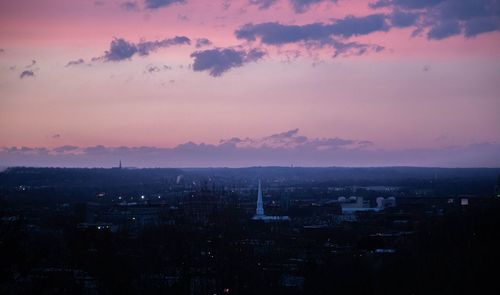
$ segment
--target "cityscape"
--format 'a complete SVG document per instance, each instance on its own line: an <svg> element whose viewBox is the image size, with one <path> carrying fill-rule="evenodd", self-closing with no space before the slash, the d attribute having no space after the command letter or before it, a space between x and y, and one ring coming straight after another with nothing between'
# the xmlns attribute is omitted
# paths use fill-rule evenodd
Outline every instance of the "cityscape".
<svg viewBox="0 0 500 295"><path fill-rule="evenodd" d="M243 295L281 294L286 295L375 294L416 295L439 294L496 294L500 251L500 0L15 0L0 0L0 295L118 294Z"/></svg>
<svg viewBox="0 0 500 295"><path fill-rule="evenodd" d="M500 169L376 168L305 168L263 167L232 169L137 169L116 167L107 169L11 168L0 174L2 247L2 294L331 294L332 290L360 294L426 294L430 291L447 294L464 294L487 291L494 279L499 246Z"/></svg>

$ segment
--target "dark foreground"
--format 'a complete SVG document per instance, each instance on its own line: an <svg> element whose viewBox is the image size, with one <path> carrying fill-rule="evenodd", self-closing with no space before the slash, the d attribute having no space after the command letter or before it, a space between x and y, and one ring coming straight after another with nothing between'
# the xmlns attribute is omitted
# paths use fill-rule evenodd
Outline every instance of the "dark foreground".
<svg viewBox="0 0 500 295"><path fill-rule="evenodd" d="M220 169L156 169L138 170L116 169L37 169L26 168L9 170L0 174L0 294L488 294L496 282L500 259L500 202L498 186L498 170L424 170L409 168L385 168L381 170L309 170L295 171L290 168ZM257 178L262 180L266 215L289 216L290 220L270 222L252 221L257 193ZM378 208L374 210L348 211L363 199L363 208Z"/></svg>

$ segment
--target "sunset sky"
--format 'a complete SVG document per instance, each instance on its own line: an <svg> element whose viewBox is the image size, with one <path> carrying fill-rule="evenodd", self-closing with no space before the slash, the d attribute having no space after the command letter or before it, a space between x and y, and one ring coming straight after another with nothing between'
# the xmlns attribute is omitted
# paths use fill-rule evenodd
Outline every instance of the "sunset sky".
<svg viewBox="0 0 500 295"><path fill-rule="evenodd" d="M108 0L0 0L0 166L24 165L43 166L112 166L121 158L126 165L141 167L290 165L313 166L388 166L392 165L466 167L499 167L500 161L500 0L212 0Z"/></svg>

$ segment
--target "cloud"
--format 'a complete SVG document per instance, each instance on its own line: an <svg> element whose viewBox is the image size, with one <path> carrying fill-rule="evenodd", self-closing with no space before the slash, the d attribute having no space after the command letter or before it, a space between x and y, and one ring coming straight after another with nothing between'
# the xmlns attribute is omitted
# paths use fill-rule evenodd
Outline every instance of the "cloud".
<svg viewBox="0 0 500 295"><path fill-rule="evenodd" d="M230 70L230 69L240 67L247 63L256 61L262 58L266 53L260 49L242 50L231 48L216 48L208 50L196 51L190 55L194 58L193 69L195 71L208 71L211 76L217 77Z"/></svg>
<svg viewBox="0 0 500 295"><path fill-rule="evenodd" d="M145 74L150 74L157 73L162 71L171 70L172 68L171 66L165 65L161 65L159 66L150 64L148 65L147 65L144 71Z"/></svg>
<svg viewBox="0 0 500 295"><path fill-rule="evenodd" d="M275 22L271 22L256 24L249 23L244 25L235 31L236 37L250 42L259 40L261 44L278 46L297 43L310 48L329 46L335 50L334 57L341 55L360 55L370 51L378 52L384 49L381 46L354 42L345 42L346 39L353 36L364 35L379 31L387 31L389 27L385 16L381 14L375 14L362 17L348 16L330 23L314 23L302 25L286 25Z"/></svg>
<svg viewBox="0 0 500 295"><path fill-rule="evenodd" d="M341 36L346 38L354 36L365 35L375 32L380 31L388 31L389 27L386 22L386 17L382 14L374 14L362 17L350 16L338 20L326 27L328 28L333 35Z"/></svg>
<svg viewBox="0 0 500 295"><path fill-rule="evenodd" d="M30 64L25 66L25 68L29 69L30 68L34 67L37 63L37 61L36 60L32 60Z"/></svg>
<svg viewBox="0 0 500 295"><path fill-rule="evenodd" d="M371 3L369 6L375 9L380 8L387 8L392 9L393 13L410 13L413 17L417 17L413 23L408 18L407 26L415 25L415 35L427 30L427 38L431 40L439 40L458 35L462 35L468 38L474 37L481 34L500 30L500 1L496 0L379 0ZM397 27L397 23L392 22Z"/></svg>
<svg viewBox="0 0 500 295"><path fill-rule="evenodd" d="M198 38L196 41L196 48L200 48L205 46L209 46L213 44L212 43L209 39L205 38Z"/></svg>
<svg viewBox="0 0 500 295"><path fill-rule="evenodd" d="M157 66L151 65L147 65L145 71L145 73L151 73L160 72L160 68Z"/></svg>
<svg viewBox="0 0 500 295"><path fill-rule="evenodd" d="M326 2L327 1L336 3L339 0L289 0L290 3L293 9L296 13L303 13L307 11L313 5L318 4L322 2Z"/></svg>
<svg viewBox="0 0 500 295"><path fill-rule="evenodd" d="M374 0L369 4L370 8L375 10L383 8L383 13L374 13L363 16L357 16L349 15L339 19L334 19L330 22L319 22L299 25L283 24L278 22L248 23L241 26L234 33L237 38L249 42L258 42L262 45L271 46L279 46L292 44L304 47L310 52L319 48L329 47L334 50L333 57L341 56L362 55L369 52L379 52L385 49L377 44L366 44L349 40L354 37L367 35L377 32L386 32L396 28L413 28L413 37L425 34L428 40L442 40L454 36L462 35L467 38L472 38L480 34L498 31L500 30L500 1L496 0ZM311 6L327 0L289 0L296 13L302 13ZM263 9L273 5L273 1L250 0L249 4L258 5Z"/></svg>
<svg viewBox="0 0 500 295"><path fill-rule="evenodd" d="M293 149L322 150L344 148L358 148L362 146L367 146L367 141L360 141L337 138L309 138L299 134L299 130L298 128L260 138L249 138L241 139L236 137L226 140L222 140L219 142L219 146L232 146L236 148L247 149L251 148L256 149L264 148L269 149Z"/></svg>
<svg viewBox="0 0 500 295"><path fill-rule="evenodd" d="M443 2L443 0L380 0L370 3L370 7L374 8L378 8L390 6L394 5L406 9L419 9L431 7Z"/></svg>
<svg viewBox="0 0 500 295"><path fill-rule="evenodd" d="M119 4L120 8L127 11L133 11L135 12L140 10L139 4L135 1L126 1Z"/></svg>
<svg viewBox="0 0 500 295"><path fill-rule="evenodd" d="M261 42L268 45L280 45L289 43L313 41L323 43L329 43L333 36L348 38L353 36L364 35L379 31L387 31L389 28L386 22L386 17L382 14L374 14L362 17L348 16L342 19L337 20L329 24L325 23L314 23L303 25L286 25L275 22L271 22L256 24L249 23L244 25L235 31L235 34L238 39L243 39L249 41L254 41L259 37Z"/></svg>
<svg viewBox="0 0 500 295"><path fill-rule="evenodd" d="M98 145L96 146L83 148L82 151L84 154L89 155L105 155L112 151L112 149L110 149L102 145Z"/></svg>
<svg viewBox="0 0 500 295"><path fill-rule="evenodd" d="M399 28L403 28L415 25L419 17L419 13L405 12L398 10L394 10L390 16L390 18L392 26Z"/></svg>
<svg viewBox="0 0 500 295"><path fill-rule="evenodd" d="M191 40L187 37L183 36L176 36L173 38L169 38L161 40L149 41L142 41L136 44L137 49L139 55L147 55L151 52L156 50L160 48L164 48L176 45L189 45L191 44Z"/></svg>
<svg viewBox="0 0 500 295"><path fill-rule="evenodd" d="M104 60L109 61L119 61L132 58L131 57L138 52L136 45L130 42L129 42L122 38L117 38L112 41L110 45L110 50L105 52L104 56Z"/></svg>
<svg viewBox="0 0 500 295"><path fill-rule="evenodd" d="M74 152L80 149L78 148L80 147L69 145L65 145L63 146L57 147L52 150L53 152L58 153L65 153Z"/></svg>
<svg viewBox="0 0 500 295"><path fill-rule="evenodd" d="M363 140L365 141L360 141L357 143L361 146L365 147L369 146L373 146L375 144L371 141Z"/></svg>
<svg viewBox="0 0 500 295"><path fill-rule="evenodd" d="M476 18L468 20L464 25L464 32L466 37L474 37L480 34L484 33L493 32L499 30L500 26L498 21L493 18L484 17L482 18Z"/></svg>
<svg viewBox="0 0 500 295"><path fill-rule="evenodd" d="M80 65L85 63L85 60L81 58L78 58L80 59L70 61L64 66L67 67Z"/></svg>
<svg viewBox="0 0 500 295"><path fill-rule="evenodd" d="M249 4L257 6L260 10L264 10L269 8L277 2L277 0L249 0Z"/></svg>
<svg viewBox="0 0 500 295"><path fill-rule="evenodd" d="M20 75L20 77L21 79L31 77L35 77L35 73L31 70L27 70L23 71Z"/></svg>
<svg viewBox="0 0 500 295"><path fill-rule="evenodd" d="M447 22L443 22L436 24L430 28L427 35L429 39L432 39L439 40L447 38L451 36L458 35L461 33L461 28L459 22L455 21L445 21Z"/></svg>
<svg viewBox="0 0 500 295"><path fill-rule="evenodd" d="M52 135L53 140L54 139L58 139L61 138L61 135L59 134L56 134Z"/></svg>
<svg viewBox="0 0 500 295"><path fill-rule="evenodd" d="M290 138L296 136L298 134L299 130L297 127L296 129L294 129L280 133L271 135L272 136L266 137L269 138Z"/></svg>
<svg viewBox="0 0 500 295"><path fill-rule="evenodd" d="M160 48L164 48L176 45L189 45L191 41L188 37L182 36L177 36L173 38L168 38L161 40L147 41L143 40L137 43L133 43L126 40L122 38L116 38L111 42L109 50L105 52L103 56L91 59L94 61L102 60L107 61L120 61L130 59L135 55L146 56Z"/></svg>
<svg viewBox="0 0 500 295"><path fill-rule="evenodd" d="M500 144L491 142L441 148L384 150L377 148L371 141L340 138L336 137L318 138L301 135L298 128L261 137L253 138L240 138L236 137L222 140L216 144L210 144L189 142L170 148L148 147L109 147L101 145L86 147L67 145L54 148L8 147L0 148L0 162L7 166L47 166L114 167L121 158L127 166L146 167L185 167L222 166L233 167L256 166L331 166L413 166L468 167L500 167Z"/></svg>
<svg viewBox="0 0 500 295"><path fill-rule="evenodd" d="M353 140L349 140L337 138L308 138L308 137L299 135L299 128L284 132L271 135L260 140L260 145L275 148L309 148L321 150L329 149L333 149L337 148L346 147L357 144L357 141Z"/></svg>
<svg viewBox="0 0 500 295"><path fill-rule="evenodd" d="M291 7L294 12L299 14L307 12L311 7L320 3L324 2L328 2L337 3L339 0L288 0ZM257 6L259 10L265 10L276 4L279 1L275 0L248 0L248 3L251 5Z"/></svg>
<svg viewBox="0 0 500 295"><path fill-rule="evenodd" d="M0 148L0 159L2 157L1 156L7 154L17 156L46 156L50 150L46 148L33 148L22 146L24 147L10 147Z"/></svg>
<svg viewBox="0 0 500 295"><path fill-rule="evenodd" d="M294 43L304 41L329 41L331 34L324 23L316 23L304 25L285 25L275 22L266 22L257 24L249 23L245 24L235 31L235 34L238 39L242 39L248 41L255 41L258 37L262 43L268 45L281 45L289 43Z"/></svg>
<svg viewBox="0 0 500 295"><path fill-rule="evenodd" d="M373 52L378 53L386 49L382 46L374 44L366 44L355 42L340 42L333 40L328 44L335 49L333 56L334 58L340 56L359 56L365 54L369 52Z"/></svg>
<svg viewBox="0 0 500 295"><path fill-rule="evenodd" d="M144 3L145 7L148 9L156 9L164 7L167 7L176 4L184 4L187 2L184 0L145 0Z"/></svg>

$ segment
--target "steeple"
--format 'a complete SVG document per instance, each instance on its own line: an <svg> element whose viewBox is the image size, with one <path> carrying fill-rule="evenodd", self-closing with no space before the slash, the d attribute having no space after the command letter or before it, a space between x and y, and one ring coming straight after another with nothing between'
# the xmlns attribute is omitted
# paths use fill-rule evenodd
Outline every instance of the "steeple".
<svg viewBox="0 0 500 295"><path fill-rule="evenodd" d="M259 216L263 216L264 214L263 203L262 196L261 183L259 179L258 192L257 202L256 215Z"/></svg>
<svg viewBox="0 0 500 295"><path fill-rule="evenodd" d="M268 216L264 214L263 202L262 195L261 183L259 179L258 192L257 201L256 214L251 218L254 220L258 220L266 222L277 222L288 221L291 219L287 216Z"/></svg>

